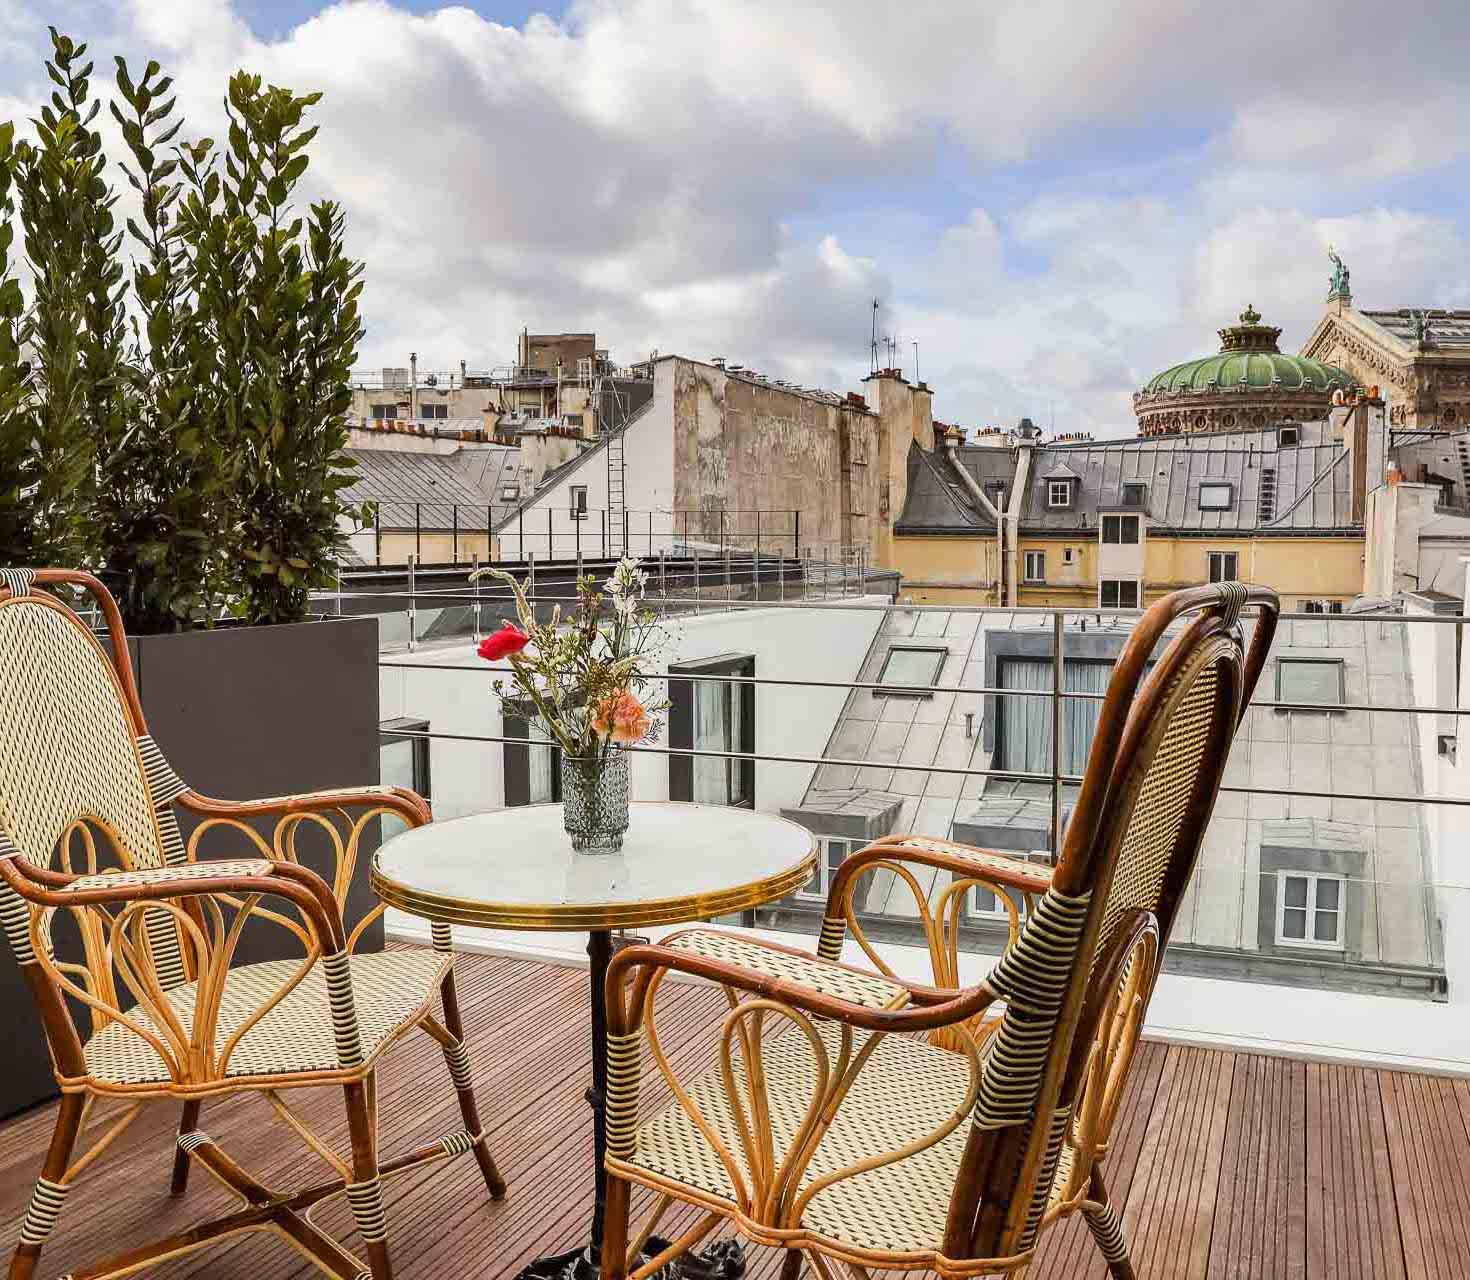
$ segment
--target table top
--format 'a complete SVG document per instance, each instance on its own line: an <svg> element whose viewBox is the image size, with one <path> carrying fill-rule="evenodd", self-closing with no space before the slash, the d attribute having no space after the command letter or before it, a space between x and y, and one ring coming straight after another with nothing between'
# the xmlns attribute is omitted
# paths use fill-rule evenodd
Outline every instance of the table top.
<svg viewBox="0 0 1470 1280"><path fill-rule="evenodd" d="M501 928L536 930L612 929L685 922L752 908L781 898L808 883L816 867L816 838L803 827L777 816L744 809L673 802L635 802L630 805L630 825L620 854L575 853L563 828L560 804L521 806L432 823L388 839L373 857L371 883L377 895L390 905L429 920Z"/></svg>

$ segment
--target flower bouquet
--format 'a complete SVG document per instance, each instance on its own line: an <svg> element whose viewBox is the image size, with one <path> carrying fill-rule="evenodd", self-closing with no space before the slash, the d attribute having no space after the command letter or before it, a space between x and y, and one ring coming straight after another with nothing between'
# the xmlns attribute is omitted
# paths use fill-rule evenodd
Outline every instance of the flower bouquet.
<svg viewBox="0 0 1470 1280"><path fill-rule="evenodd" d="M564 823L576 851L611 852L620 849L628 824L628 760L622 747L654 739L667 699L651 702L641 695L651 678L649 668L665 637L655 614L642 606L648 575L629 557L620 560L603 591L590 575L577 579L575 608L565 616L558 604L546 623L538 622L517 579L500 569L484 569L471 577L487 576L504 581L513 593L518 621L508 621L481 642L478 654L490 662L508 662L512 679L494 682L505 714L525 716L529 709L561 750Z"/></svg>

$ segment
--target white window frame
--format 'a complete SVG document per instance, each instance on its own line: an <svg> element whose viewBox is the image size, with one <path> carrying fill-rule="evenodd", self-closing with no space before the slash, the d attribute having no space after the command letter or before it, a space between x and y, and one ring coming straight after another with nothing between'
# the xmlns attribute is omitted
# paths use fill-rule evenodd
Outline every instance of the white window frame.
<svg viewBox="0 0 1470 1280"><path fill-rule="evenodd" d="M588 498L587 485L571 485L569 489L569 503L570 519L574 521L587 521L589 509L587 498Z"/></svg>
<svg viewBox="0 0 1470 1280"><path fill-rule="evenodd" d="M819 854L817 872L820 886L819 890L811 890L809 881L795 892L795 896L798 900L825 902L831 887L831 879L836 866L849 855L870 842L862 838L819 835L815 836ZM839 849L841 854L834 860L831 855Z"/></svg>
<svg viewBox="0 0 1470 1280"><path fill-rule="evenodd" d="M1047 481L1048 507L1053 509L1071 507L1071 481L1064 479L1060 480L1051 480Z"/></svg>
<svg viewBox="0 0 1470 1280"><path fill-rule="evenodd" d="M990 886L972 885L966 895L966 912L972 919L1009 921L1010 913L1005 903L1005 895ZM1024 900L1015 903L1019 920L1024 921L1026 915ZM980 893L988 894L992 900L992 904L989 908L980 906Z"/></svg>
<svg viewBox="0 0 1470 1280"><path fill-rule="evenodd" d="M1042 583L1046 582L1045 569L1045 562L1046 554L1044 550L1025 550L1024 555L1024 581L1028 583ZM1039 571L1033 571L1033 563L1037 566Z"/></svg>
<svg viewBox="0 0 1470 1280"><path fill-rule="evenodd" d="M1110 609L1135 609L1141 607L1142 595L1141 584L1139 578L1121 577L1111 577L1109 578L1100 578L1098 584L1098 607ZM1108 605L1103 602L1103 590L1106 583L1131 584L1135 590L1135 602L1131 605L1124 604Z"/></svg>
<svg viewBox="0 0 1470 1280"><path fill-rule="evenodd" d="M1223 551L1215 550L1207 552L1207 582L1212 583L1232 581L1236 581L1239 569L1239 553L1234 551ZM1227 557L1235 562L1235 574L1226 574L1224 570ZM1217 558L1221 566L1220 571L1217 576L1216 567Z"/></svg>
<svg viewBox="0 0 1470 1280"><path fill-rule="evenodd" d="M1298 948L1338 951L1345 950L1344 929L1347 879L1339 874L1283 870L1277 872L1277 890L1275 936L1277 945ZM1292 909L1306 911L1305 938L1288 938L1284 932L1285 913L1287 909L1285 887L1288 879L1301 879L1307 882L1306 907ZM1332 940L1321 940L1314 937L1317 914L1328 911L1336 917L1336 937ZM1333 881L1339 886L1336 909L1324 909L1317 905L1317 890L1320 882Z"/></svg>
<svg viewBox="0 0 1470 1280"><path fill-rule="evenodd" d="M1074 560L1074 549L1071 547L1064 547L1062 553L1063 564L1071 564Z"/></svg>

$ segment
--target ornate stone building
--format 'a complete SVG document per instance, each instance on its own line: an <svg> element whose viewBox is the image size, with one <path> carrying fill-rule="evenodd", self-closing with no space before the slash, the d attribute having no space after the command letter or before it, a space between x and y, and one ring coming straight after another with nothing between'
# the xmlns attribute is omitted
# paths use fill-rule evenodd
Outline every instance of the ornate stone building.
<svg viewBox="0 0 1470 1280"><path fill-rule="evenodd" d="M1315 421L1325 417L1335 391L1353 388L1356 379L1343 369L1315 358L1285 354L1277 347L1281 329L1262 324L1260 315L1249 305L1240 317L1240 323L1220 330L1221 347L1218 353L1179 364L1154 376L1133 398L1140 435L1149 436L1184 433L1238 431L1262 428L1281 421Z"/></svg>
<svg viewBox="0 0 1470 1280"><path fill-rule="evenodd" d="M1470 425L1470 310L1395 309L1359 311L1353 307L1344 269L1340 269L1324 315L1303 347L1303 355L1342 366L1364 386L1378 385L1389 407L1389 424L1395 429L1446 429Z"/></svg>

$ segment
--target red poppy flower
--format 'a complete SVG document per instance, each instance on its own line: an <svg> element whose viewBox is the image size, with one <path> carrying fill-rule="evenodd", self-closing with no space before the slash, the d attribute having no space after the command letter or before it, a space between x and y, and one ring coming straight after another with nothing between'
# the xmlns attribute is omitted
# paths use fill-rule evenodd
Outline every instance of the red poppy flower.
<svg viewBox="0 0 1470 1280"><path fill-rule="evenodd" d="M529 642L529 636L512 623L506 622L500 630L485 637L481 642L478 649L479 656L489 661L499 661L524 649Z"/></svg>

